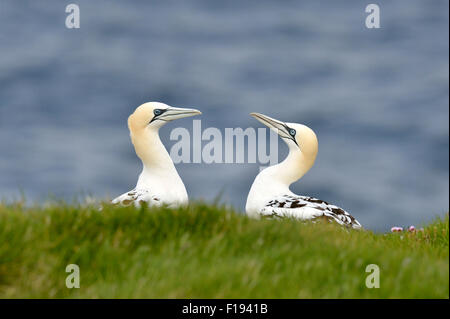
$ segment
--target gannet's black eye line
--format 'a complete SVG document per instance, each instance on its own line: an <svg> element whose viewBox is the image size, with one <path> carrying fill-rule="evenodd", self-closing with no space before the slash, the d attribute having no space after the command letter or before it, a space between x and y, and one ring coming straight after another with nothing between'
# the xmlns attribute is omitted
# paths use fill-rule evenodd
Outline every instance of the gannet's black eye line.
<svg viewBox="0 0 450 319"><path fill-rule="evenodd" d="M155 116L158 116L164 113L166 111L162 109L155 109L153 113L154 113Z"/></svg>
<svg viewBox="0 0 450 319"><path fill-rule="evenodd" d="M296 130L294 129L289 129L289 133L293 138L296 134Z"/></svg>
<svg viewBox="0 0 450 319"><path fill-rule="evenodd" d="M167 109L156 109L152 112L154 113L154 117L152 119L149 124L153 122L153 121L158 119L157 117L161 115L167 111Z"/></svg>
<svg viewBox="0 0 450 319"><path fill-rule="evenodd" d="M295 142L294 143L298 146L299 146L295 137L296 133L296 130L287 126L288 125L284 125L285 129L286 129L290 136L290 138L287 136L284 138L290 139Z"/></svg>

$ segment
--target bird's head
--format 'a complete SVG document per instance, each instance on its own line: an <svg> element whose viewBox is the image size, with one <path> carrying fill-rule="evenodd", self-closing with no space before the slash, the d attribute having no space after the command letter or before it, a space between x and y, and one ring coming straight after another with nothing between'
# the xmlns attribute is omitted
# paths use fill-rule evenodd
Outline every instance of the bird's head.
<svg viewBox="0 0 450 319"><path fill-rule="evenodd" d="M250 113L251 117L252 116L265 125L276 132L286 143L291 150L299 150L305 155L309 157L315 158L317 154L318 148L318 141L316 135L313 130L306 126L306 125L294 123L287 123L274 119L262 114L258 113Z"/></svg>
<svg viewBox="0 0 450 319"><path fill-rule="evenodd" d="M141 105L129 116L128 121L128 125L131 131L135 131L147 128L157 130L161 127L166 123L173 120L182 118L201 114L201 112L195 109L185 108L180 108L172 107L163 103L157 102L149 102Z"/></svg>

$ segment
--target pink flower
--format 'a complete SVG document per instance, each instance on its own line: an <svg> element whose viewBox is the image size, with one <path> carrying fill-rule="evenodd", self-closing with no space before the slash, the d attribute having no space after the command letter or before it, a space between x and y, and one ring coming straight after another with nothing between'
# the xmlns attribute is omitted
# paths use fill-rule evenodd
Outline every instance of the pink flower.
<svg viewBox="0 0 450 319"><path fill-rule="evenodd" d="M410 226L408 229L409 232L415 232L416 230L414 226Z"/></svg>
<svg viewBox="0 0 450 319"><path fill-rule="evenodd" d="M391 232L401 232L404 230L402 229L404 228L395 226L391 228Z"/></svg>

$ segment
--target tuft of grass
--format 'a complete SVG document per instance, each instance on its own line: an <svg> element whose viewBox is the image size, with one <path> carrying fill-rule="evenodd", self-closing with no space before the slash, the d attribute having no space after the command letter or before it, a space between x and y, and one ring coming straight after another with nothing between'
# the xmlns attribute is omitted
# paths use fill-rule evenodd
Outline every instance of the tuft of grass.
<svg viewBox="0 0 450 319"><path fill-rule="evenodd" d="M329 223L313 224L295 221L253 220L228 208L198 203L180 209L117 207L105 205L102 211L93 206L69 205L61 203L31 208L19 203L0 205L0 298L449 298L449 217L438 219L420 231L412 233L375 234L369 231L350 231ZM68 289L65 284L68 275L65 271L67 264L77 264L80 268L80 288ZM367 288L365 284L367 275L366 266L374 263L380 268L380 288Z"/></svg>

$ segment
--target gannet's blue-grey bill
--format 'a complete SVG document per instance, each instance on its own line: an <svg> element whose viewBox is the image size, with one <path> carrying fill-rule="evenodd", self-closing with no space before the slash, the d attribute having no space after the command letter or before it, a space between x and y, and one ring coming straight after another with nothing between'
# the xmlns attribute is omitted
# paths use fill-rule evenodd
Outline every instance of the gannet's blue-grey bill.
<svg viewBox="0 0 450 319"><path fill-rule="evenodd" d="M296 134L295 130L287 126L287 124L267 116L259 113L250 113L251 116L255 118L260 122L276 132L281 138L284 138L292 140L298 146L297 142L295 138L295 134Z"/></svg>
<svg viewBox="0 0 450 319"><path fill-rule="evenodd" d="M195 109L187 108L183 108L169 107L165 109L157 109L158 113L155 113L155 117L151 120L153 121L156 120L160 120L168 122L173 120L202 114L199 110Z"/></svg>

